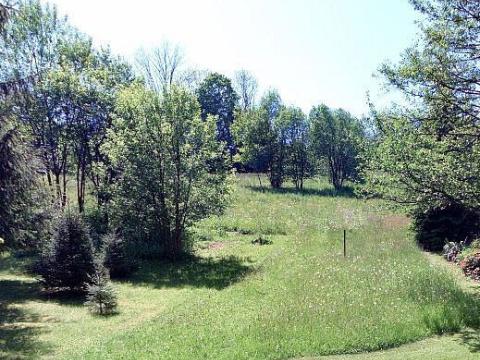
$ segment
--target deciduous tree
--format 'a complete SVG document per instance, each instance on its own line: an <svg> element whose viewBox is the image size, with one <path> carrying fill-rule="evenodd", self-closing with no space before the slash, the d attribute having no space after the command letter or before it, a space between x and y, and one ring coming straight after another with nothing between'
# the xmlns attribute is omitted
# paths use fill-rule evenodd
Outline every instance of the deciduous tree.
<svg viewBox="0 0 480 360"><path fill-rule="evenodd" d="M164 254L176 260L185 248L186 228L194 222L210 214L221 212L225 208L228 191L228 172L222 156L223 147L215 138L215 118L210 116L203 120L200 116L200 107L194 95L183 89L174 86L161 97L137 84L124 89L118 98L117 109L118 118L115 123L115 131L111 131L108 146L108 153L122 174L117 183L114 200L114 215L116 225L121 228L126 239L140 243L144 241L160 245L164 250Z"/></svg>
<svg viewBox="0 0 480 360"><path fill-rule="evenodd" d="M232 156L235 151L235 146L231 132L231 126L234 120L234 112L237 99L237 95L232 86L231 81L225 76L218 73L210 73L200 85L197 91L198 99L201 109L201 116L204 120L210 115L217 116L217 137L219 141L224 142L227 149Z"/></svg>
<svg viewBox="0 0 480 360"><path fill-rule="evenodd" d="M405 95L406 105L382 112L372 112L378 126L378 136L365 157L365 173L371 192L408 205L422 212L433 207L443 208L452 204L458 204L475 209L480 209L480 164L478 160L480 153L480 79L478 70L480 65L480 8L477 1L449 0L411 1L423 16L420 38L416 45L406 50L401 61L397 65L386 64L380 69L387 82Z"/></svg>
<svg viewBox="0 0 480 360"><path fill-rule="evenodd" d="M342 187L346 179L353 179L357 173L357 157L359 153L359 142L362 137L363 130L359 121L354 118L347 112L341 109L333 111L323 104L312 109L309 116L310 128L310 139L314 156L326 165L330 180L337 190Z"/></svg>

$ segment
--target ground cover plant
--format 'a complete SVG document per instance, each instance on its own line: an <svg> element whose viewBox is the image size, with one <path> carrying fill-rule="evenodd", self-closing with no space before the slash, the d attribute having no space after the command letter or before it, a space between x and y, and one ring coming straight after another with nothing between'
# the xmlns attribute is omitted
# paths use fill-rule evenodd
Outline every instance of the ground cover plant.
<svg viewBox="0 0 480 360"><path fill-rule="evenodd" d="M60 297L48 298L41 294L34 279L20 271L22 259L3 255L0 275L1 325L0 356L8 358L46 356L69 359L126 358L133 355L142 358L190 359L197 358L276 359L378 350L407 343L434 335L474 328L479 324L477 299L462 288L450 270L432 263L418 248L404 215L389 213L382 202L374 200L367 201L350 196L335 196L335 191L324 181L308 180L305 193L292 191L285 193L255 191L257 176L238 176L233 206L224 215L211 217L196 225L195 233L202 237L190 259L178 263L149 261L141 263L138 272L126 280L114 281L120 311L116 316L105 318L91 316L80 300ZM459 341L445 336L442 346L457 346L467 353L471 352ZM268 237L272 242L269 246L258 246L251 243L260 236ZM343 258L342 231L347 228L347 257ZM329 189L331 196L318 195Z"/></svg>

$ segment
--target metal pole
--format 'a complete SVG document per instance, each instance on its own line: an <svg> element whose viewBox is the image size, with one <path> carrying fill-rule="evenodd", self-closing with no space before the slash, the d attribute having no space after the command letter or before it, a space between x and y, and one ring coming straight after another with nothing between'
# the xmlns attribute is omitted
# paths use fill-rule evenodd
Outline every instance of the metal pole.
<svg viewBox="0 0 480 360"><path fill-rule="evenodd" d="M345 258L346 256L346 231L344 228L343 233L343 252Z"/></svg>

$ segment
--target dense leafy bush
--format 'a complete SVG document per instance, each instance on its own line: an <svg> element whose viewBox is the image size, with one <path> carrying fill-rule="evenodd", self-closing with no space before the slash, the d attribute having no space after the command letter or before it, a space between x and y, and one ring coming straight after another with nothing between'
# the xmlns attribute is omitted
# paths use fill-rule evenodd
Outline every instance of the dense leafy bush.
<svg viewBox="0 0 480 360"><path fill-rule="evenodd" d="M89 228L92 241L94 245L95 249L100 249L103 244L103 237L108 233L109 229L107 207L87 207L82 214Z"/></svg>
<svg viewBox="0 0 480 360"><path fill-rule="evenodd" d="M93 245L87 228L80 215L68 211L59 221L56 231L50 242L35 267L35 271L40 275L40 280L46 289L66 290L84 290L86 285L95 271Z"/></svg>
<svg viewBox="0 0 480 360"><path fill-rule="evenodd" d="M110 277L113 278L122 278L128 276L135 270L136 266L134 262L129 255L127 251L126 243L122 237L114 233L109 233L103 237L104 255L103 263L105 267L109 269Z"/></svg>
<svg viewBox="0 0 480 360"><path fill-rule="evenodd" d="M443 207L435 207L431 208L426 211L417 211L413 214L414 220L414 227L417 232L416 240L425 250L432 251L441 251L447 242L459 242L463 241L467 244L477 237L480 227L480 217L478 213L461 205L454 204Z"/></svg>
<svg viewBox="0 0 480 360"><path fill-rule="evenodd" d="M87 285L87 300L85 303L89 308L92 313L100 315L110 315L116 312L117 304L117 296L115 291L109 280L108 270L101 264L96 265L95 273L90 278L90 284Z"/></svg>

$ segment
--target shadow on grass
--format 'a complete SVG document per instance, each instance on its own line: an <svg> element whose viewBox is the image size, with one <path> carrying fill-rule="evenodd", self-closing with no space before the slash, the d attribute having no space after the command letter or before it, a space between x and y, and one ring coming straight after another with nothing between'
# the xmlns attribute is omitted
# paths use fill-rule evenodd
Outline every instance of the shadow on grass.
<svg viewBox="0 0 480 360"><path fill-rule="evenodd" d="M0 254L0 272L4 272L14 274L23 274L27 273L27 269L29 265L30 265L32 261L32 257L23 256L16 254L10 254Z"/></svg>
<svg viewBox="0 0 480 360"><path fill-rule="evenodd" d="M306 196L331 197L340 197L353 198L357 197L353 188L348 186L346 186L338 190L331 188L324 188L320 189L310 188L305 188L302 190L297 189L293 187L289 187L281 188L277 189L265 186L261 187L258 185L246 185L247 188L253 191L266 193L279 194L294 194Z"/></svg>
<svg viewBox="0 0 480 360"><path fill-rule="evenodd" d="M49 350L48 346L38 341L37 337L41 332L40 321L39 316L28 312L18 306L28 301L38 299L39 293L39 289L37 284L33 282L4 279L0 281L0 358L10 359L25 358L29 358L41 355L47 353Z"/></svg>
<svg viewBox="0 0 480 360"><path fill-rule="evenodd" d="M242 260L235 256L231 256L219 259L209 258L203 258L191 256L178 262L150 261L141 264L140 269L132 278L123 280L123 282L153 286L156 288L188 287L203 288L211 288L219 290L223 289L239 281L252 271L252 267L245 265Z"/></svg>
<svg viewBox="0 0 480 360"><path fill-rule="evenodd" d="M477 329L465 329L460 332L460 340L462 344L468 348L470 352L475 353L476 353L480 352L480 331Z"/></svg>
<svg viewBox="0 0 480 360"><path fill-rule="evenodd" d="M425 272L413 280L408 288L410 299L421 306L423 314L423 322L432 332L438 335L449 334L458 334L460 343L468 347L471 352L480 352L480 293L464 289L460 286L446 273L431 273Z"/></svg>

